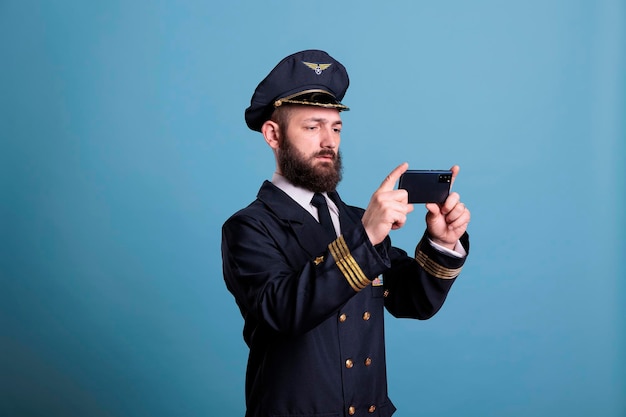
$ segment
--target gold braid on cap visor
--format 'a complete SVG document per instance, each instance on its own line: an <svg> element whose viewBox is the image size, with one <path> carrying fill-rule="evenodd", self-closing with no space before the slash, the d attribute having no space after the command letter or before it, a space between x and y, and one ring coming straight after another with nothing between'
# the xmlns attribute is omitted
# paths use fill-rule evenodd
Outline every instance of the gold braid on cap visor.
<svg viewBox="0 0 626 417"><path fill-rule="evenodd" d="M326 96L332 97L333 101L336 98L331 94L326 91L322 90L306 90L274 101L274 107L279 107L282 105L287 103L291 104L295 104L315 106L326 108L334 108L340 111L347 111L350 109L348 107L340 103L326 103L315 101L309 101L303 98L299 99L302 96L307 94L318 93L322 94Z"/></svg>

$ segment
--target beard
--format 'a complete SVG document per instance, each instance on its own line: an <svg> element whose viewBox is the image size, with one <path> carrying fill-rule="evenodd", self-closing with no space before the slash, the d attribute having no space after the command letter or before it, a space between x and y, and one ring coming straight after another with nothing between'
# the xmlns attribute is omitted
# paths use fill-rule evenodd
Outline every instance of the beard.
<svg viewBox="0 0 626 417"><path fill-rule="evenodd" d="M277 155L279 168L285 178L295 185L309 190L315 192L326 192L335 191L337 184L342 180L342 160L340 150L336 152L330 149L323 149L313 155L308 157L293 147L289 139L283 135L284 140ZM315 164L315 158L319 156L325 156L330 154L333 158L326 162L319 163Z"/></svg>

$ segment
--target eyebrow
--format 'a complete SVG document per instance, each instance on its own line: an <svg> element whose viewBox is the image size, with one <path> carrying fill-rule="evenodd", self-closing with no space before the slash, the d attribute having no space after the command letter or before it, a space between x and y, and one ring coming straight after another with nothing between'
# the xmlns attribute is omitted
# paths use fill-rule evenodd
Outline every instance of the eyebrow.
<svg viewBox="0 0 626 417"><path fill-rule="evenodd" d="M331 122L330 123L329 119L324 118L320 118L312 117L313 118L309 118L302 120L305 122L312 122L329 123L333 125L342 125L342 120L339 119Z"/></svg>

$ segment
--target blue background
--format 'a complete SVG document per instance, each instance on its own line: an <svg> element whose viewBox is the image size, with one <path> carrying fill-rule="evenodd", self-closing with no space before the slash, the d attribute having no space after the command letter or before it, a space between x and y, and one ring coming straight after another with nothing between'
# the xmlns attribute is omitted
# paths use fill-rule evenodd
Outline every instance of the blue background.
<svg viewBox="0 0 626 417"><path fill-rule="evenodd" d="M241 337L242 319L221 278L220 227L227 217L254 199L259 185L275 170L272 154L260 135L247 129L242 116L255 86L280 59L295 51L311 48L325 49L347 66L352 82L344 101L353 110L343 114L344 180L339 187L344 200L363 207L389 170L406 160L416 169L462 166L455 188L472 211L472 253L443 310L430 321L387 320L389 391L400 416L626 416L624 237L626 106L626 4L619 0L439 1L157 1L0 1L0 416L243 416L244 378L247 350ZM423 230L423 207L418 208L404 228L391 234L395 244L411 252Z"/></svg>

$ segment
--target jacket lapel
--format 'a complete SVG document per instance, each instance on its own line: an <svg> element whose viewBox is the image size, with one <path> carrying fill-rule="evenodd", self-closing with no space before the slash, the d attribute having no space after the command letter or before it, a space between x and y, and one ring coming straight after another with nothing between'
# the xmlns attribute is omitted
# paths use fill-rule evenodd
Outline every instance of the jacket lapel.
<svg viewBox="0 0 626 417"><path fill-rule="evenodd" d="M272 212L283 222L283 226L291 228L300 246L308 253L309 257L313 257L317 256L324 251L330 242L326 236L323 227L316 221L314 217L284 192L269 181L265 181L258 193L257 198Z"/></svg>

